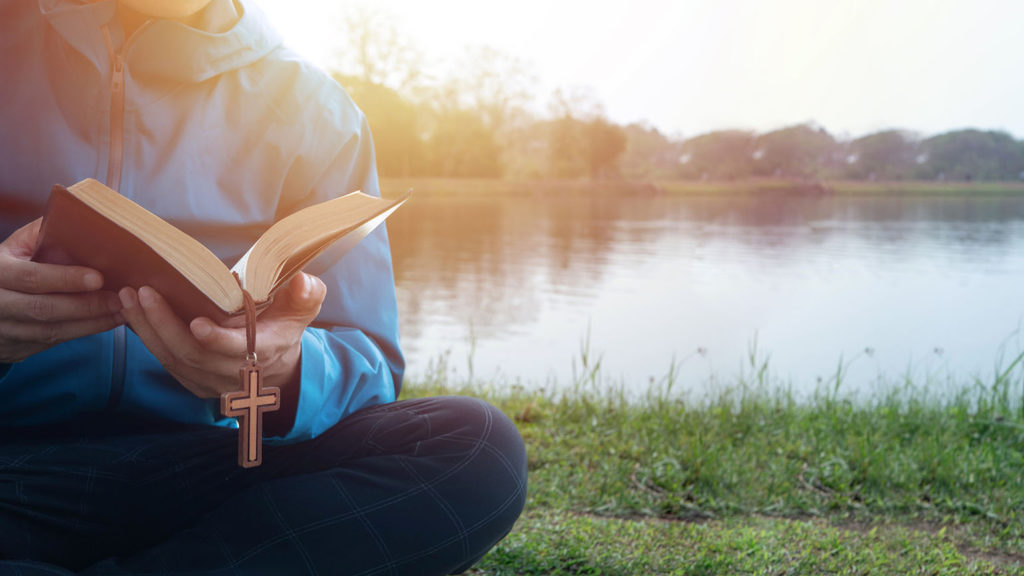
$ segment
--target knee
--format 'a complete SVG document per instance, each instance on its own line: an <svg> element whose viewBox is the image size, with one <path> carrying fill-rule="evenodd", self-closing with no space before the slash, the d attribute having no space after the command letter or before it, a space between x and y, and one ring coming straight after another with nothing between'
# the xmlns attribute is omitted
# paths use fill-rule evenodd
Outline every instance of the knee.
<svg viewBox="0 0 1024 576"><path fill-rule="evenodd" d="M523 487L524 497L527 473L527 456L524 442L513 421L499 409L485 401L475 397L459 396L448 396L430 399L439 404L437 412L450 427L450 432L470 444L470 449L481 452L481 461L499 461L503 469L510 475L514 484Z"/></svg>
<svg viewBox="0 0 1024 576"><path fill-rule="evenodd" d="M462 396L448 396L426 399L432 422L436 436L460 444L462 456L458 484L466 491L465 495L482 507L495 510L495 522L508 524L501 536L509 530L522 511L526 499L527 477L527 456L524 442L515 425L501 410L478 398Z"/></svg>
<svg viewBox="0 0 1024 576"><path fill-rule="evenodd" d="M450 396L437 398L445 404L445 408L466 432L498 446L503 446L511 457L515 457L517 461L525 466L525 448L521 435L512 420L499 409L491 404L479 398L466 396Z"/></svg>
<svg viewBox="0 0 1024 576"><path fill-rule="evenodd" d="M462 396L442 396L403 401L394 406L396 422L392 425L379 427L374 439L376 444L401 445L401 452L412 458L423 482L435 483L445 492L444 496L481 511L490 510L483 514L499 524L505 521L510 529L525 504L527 480L527 459L525 445L515 425L501 410L478 398Z"/></svg>
<svg viewBox="0 0 1024 576"><path fill-rule="evenodd" d="M506 526L501 533L502 538L511 530L513 525L520 515L525 505L527 493L527 456L525 444L517 428L513 422L504 412L484 401L478 400L483 406L488 415L487 420L489 424L488 437L488 442L497 452L501 453L510 471L515 488L514 494L499 522L504 522Z"/></svg>
<svg viewBox="0 0 1024 576"><path fill-rule="evenodd" d="M523 510L527 494L527 456L524 442L515 425L501 410L479 399L466 397L450 397L441 399L452 414L459 414L460 434L468 438L476 438L477 453L459 474L461 478L458 482L462 512L466 519L466 560L455 573L460 573L473 565L510 532Z"/></svg>
<svg viewBox="0 0 1024 576"><path fill-rule="evenodd" d="M488 446L499 454L506 463L516 485L521 487L518 503L515 507L515 516L513 520L518 517L525 503L527 479L527 455L524 441L513 421L501 410L480 399L470 399L477 403L482 413L480 428L481 437L485 438Z"/></svg>

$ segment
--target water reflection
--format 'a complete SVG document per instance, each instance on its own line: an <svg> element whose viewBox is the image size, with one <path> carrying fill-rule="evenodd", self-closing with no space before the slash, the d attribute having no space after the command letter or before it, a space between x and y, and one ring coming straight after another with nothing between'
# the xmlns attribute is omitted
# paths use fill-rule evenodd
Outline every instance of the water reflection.
<svg viewBox="0 0 1024 576"><path fill-rule="evenodd" d="M539 384L552 377L564 383L571 378L572 360L588 333L610 376L639 388L666 371L673 356L686 359L682 374L692 389L705 386L713 374L728 380L735 375L755 336L780 379L805 390L833 374L840 359L858 358L847 372L853 386L914 370L926 377L951 374L962 379L990 369L1000 345L1016 328L1024 309L1016 291L1024 277L1024 200L1011 197L815 197L597 197L567 198L524 196L419 196L389 222L404 339L412 374L423 373L429 360L449 350L458 362L472 353L476 374L497 374Z"/></svg>

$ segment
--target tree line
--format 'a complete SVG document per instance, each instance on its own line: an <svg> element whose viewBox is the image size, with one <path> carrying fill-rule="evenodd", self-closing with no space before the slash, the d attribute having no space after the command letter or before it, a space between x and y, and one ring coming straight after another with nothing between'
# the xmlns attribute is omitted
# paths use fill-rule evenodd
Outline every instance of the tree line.
<svg viewBox="0 0 1024 576"><path fill-rule="evenodd" d="M586 112L559 101L559 95L553 96L558 113L548 118L534 118L510 100L489 100L471 97L471 92L448 86L432 92L429 97L412 98L391 87L370 81L360 76L337 73L333 76L349 93L367 117L374 137L379 172L384 176L560 178L622 178L621 161L628 146L626 129L611 122L602 113Z"/></svg>
<svg viewBox="0 0 1024 576"><path fill-rule="evenodd" d="M696 179L729 180L762 177L808 180L831 179L876 180L1024 180L1024 144L1005 132L964 129L927 137L903 130L885 130L854 139L837 138L819 126L808 122L763 133L740 130L720 130L688 138L673 138L645 124L618 125L608 119L597 99L583 90L557 90L550 97L546 116L526 112L537 84L524 63L493 48L468 48L447 77L426 75L423 55L407 42L386 14L366 7L351 10L342 23L346 47L334 78L347 90L369 119L377 152L378 169L382 176L595 179Z"/></svg>
<svg viewBox="0 0 1024 576"><path fill-rule="evenodd" d="M748 131L728 130L707 133L674 143L679 154L677 166L649 175L724 180L755 177L777 177L795 179L904 180L1007 181L1024 179L1024 144L1005 132L970 129L955 130L925 138L908 131L888 129L854 139L838 139L819 126L811 124L799 124L760 134ZM658 138L653 129L632 128L638 131L637 137ZM642 157L636 159L638 168Z"/></svg>

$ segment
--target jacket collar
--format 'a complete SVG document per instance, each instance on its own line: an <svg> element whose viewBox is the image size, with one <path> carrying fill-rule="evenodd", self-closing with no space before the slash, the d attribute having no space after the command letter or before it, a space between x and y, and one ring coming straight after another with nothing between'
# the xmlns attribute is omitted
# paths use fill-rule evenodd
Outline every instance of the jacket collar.
<svg viewBox="0 0 1024 576"><path fill-rule="evenodd" d="M260 59L282 43L280 38L270 26L262 12L248 0L237 0L240 17L233 27L220 34L197 29L175 21L155 20L140 28L124 48L126 68L132 76L189 82L200 82L228 71L246 66ZM109 60L103 28L117 31L115 49L123 45L119 22L116 17L117 0L101 0L97 2L83 2L79 0L38 0L41 12L65 41L96 64L100 71L108 67L102 63Z"/></svg>
<svg viewBox="0 0 1024 576"><path fill-rule="evenodd" d="M100 71L109 69L109 55L104 41L103 26L117 26L116 15L116 0L88 3L65 0L39 0L39 9L43 16L68 45L82 54Z"/></svg>

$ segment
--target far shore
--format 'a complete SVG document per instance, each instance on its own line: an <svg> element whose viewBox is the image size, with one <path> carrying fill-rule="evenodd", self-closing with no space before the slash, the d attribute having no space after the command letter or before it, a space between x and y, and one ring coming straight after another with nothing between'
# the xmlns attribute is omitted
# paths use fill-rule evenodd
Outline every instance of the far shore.
<svg viewBox="0 0 1024 576"><path fill-rule="evenodd" d="M804 197L839 195L843 196L914 195L958 195L1003 196L1024 194L1024 182L960 181L862 181L840 180L805 181L785 179L753 179L729 181L669 180L574 180L540 179L536 180L487 178L480 179L440 178L427 177L423 178L381 178L382 193L389 197L398 196L410 189L419 194L434 196L491 195L568 196L609 194L643 197L672 196L750 195L773 195Z"/></svg>

